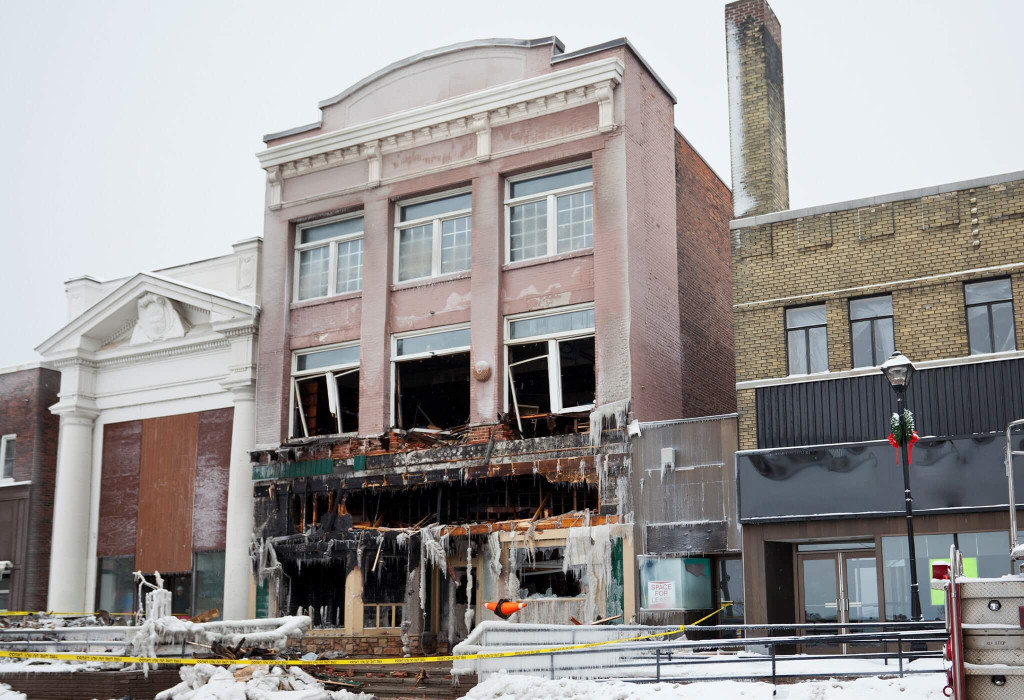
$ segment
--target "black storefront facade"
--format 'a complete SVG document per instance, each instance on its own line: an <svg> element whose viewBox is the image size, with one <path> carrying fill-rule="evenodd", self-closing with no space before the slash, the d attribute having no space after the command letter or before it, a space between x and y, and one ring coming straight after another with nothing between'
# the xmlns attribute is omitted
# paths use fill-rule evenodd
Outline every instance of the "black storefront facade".
<svg viewBox="0 0 1024 700"><path fill-rule="evenodd" d="M882 375L873 373L759 387L756 391L758 449L737 452L738 509L743 531L743 566L747 623L863 622L909 620L909 576L902 476L896 451L885 439L896 398ZM911 468L918 571L925 620L942 618L942 600L928 589L931 562L948 559L949 546L955 542L966 558L967 574L993 578L1009 573L1008 492L1005 471L1006 425L1024 415L1024 359L1015 353L1009 356L920 368L907 394L921 439L913 450ZM1024 478L1017 478L1017 510L1024 506ZM1014 435L1014 449L1024 449L1024 435Z"/></svg>

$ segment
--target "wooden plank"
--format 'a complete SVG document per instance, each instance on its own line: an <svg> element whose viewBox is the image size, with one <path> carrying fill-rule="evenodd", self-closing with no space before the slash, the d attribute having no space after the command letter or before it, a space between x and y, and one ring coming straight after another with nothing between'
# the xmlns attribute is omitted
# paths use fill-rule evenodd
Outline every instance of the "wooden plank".
<svg viewBox="0 0 1024 700"><path fill-rule="evenodd" d="M101 486L97 551L99 557L135 554L137 546L137 523L139 499L140 465L142 442L142 421L137 420L110 424L102 426L103 436L101 474Z"/></svg>
<svg viewBox="0 0 1024 700"><path fill-rule="evenodd" d="M200 412L198 416L197 433L197 453L194 485L193 524L192 547L194 551L221 551L225 550L227 498L230 463L233 408Z"/></svg>
<svg viewBox="0 0 1024 700"><path fill-rule="evenodd" d="M144 572L189 572L192 568L192 524L197 447L198 413L192 413L143 420L141 446L138 533L136 556L136 568Z"/></svg>

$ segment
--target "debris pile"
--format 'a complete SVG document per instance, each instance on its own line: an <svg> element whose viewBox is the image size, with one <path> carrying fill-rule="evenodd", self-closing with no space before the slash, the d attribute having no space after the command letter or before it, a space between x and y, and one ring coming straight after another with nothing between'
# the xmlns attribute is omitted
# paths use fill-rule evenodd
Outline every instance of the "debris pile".
<svg viewBox="0 0 1024 700"><path fill-rule="evenodd" d="M181 682L173 687L158 693L155 700L285 700L373 700L373 696L362 693L353 693L343 689L334 691L326 690L322 683L297 667L257 667L249 666L226 668L203 664L180 668Z"/></svg>

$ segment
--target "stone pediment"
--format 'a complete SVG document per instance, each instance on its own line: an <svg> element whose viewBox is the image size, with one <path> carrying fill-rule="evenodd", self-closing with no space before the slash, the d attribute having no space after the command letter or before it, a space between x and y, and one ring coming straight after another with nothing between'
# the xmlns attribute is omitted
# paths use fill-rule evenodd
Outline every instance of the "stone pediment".
<svg viewBox="0 0 1024 700"><path fill-rule="evenodd" d="M255 318L255 309L245 302L152 273L140 273L127 281L71 321L37 348L43 356L57 359L84 351L94 353L117 350L144 350L175 343L184 343L219 335L220 331L236 322L250 325Z"/></svg>

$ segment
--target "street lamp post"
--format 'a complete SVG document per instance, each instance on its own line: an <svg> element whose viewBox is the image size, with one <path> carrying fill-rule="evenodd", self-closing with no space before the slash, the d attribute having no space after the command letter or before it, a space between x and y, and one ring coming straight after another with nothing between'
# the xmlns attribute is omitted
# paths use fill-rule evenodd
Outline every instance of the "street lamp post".
<svg viewBox="0 0 1024 700"><path fill-rule="evenodd" d="M904 404L905 394L915 370L911 361L896 350L889 359L881 366L881 370L897 395L897 413L901 432L900 448L903 476L910 565L911 618L914 622L923 620L917 573L915 542L913 524L913 509L910 482L908 449L909 437L906 424Z"/></svg>

